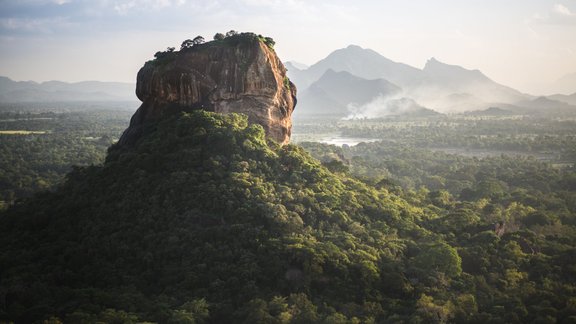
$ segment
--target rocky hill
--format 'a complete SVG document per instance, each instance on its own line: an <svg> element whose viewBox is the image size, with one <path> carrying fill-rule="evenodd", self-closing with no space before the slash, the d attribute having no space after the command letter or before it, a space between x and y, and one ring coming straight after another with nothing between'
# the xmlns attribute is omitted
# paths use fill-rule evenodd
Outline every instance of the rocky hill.
<svg viewBox="0 0 576 324"><path fill-rule="evenodd" d="M137 96L143 103L131 120L130 126L120 139L119 145L134 143L138 139L143 126L148 123L153 123L164 117L183 111L191 111L199 109L220 113L229 113L233 112L246 114L250 122L262 125L267 135L282 145L289 141L291 129L291 115L296 103L296 87L287 77L285 68L270 45L265 42L263 37L250 33L242 33L226 38L183 48L179 51L158 52L155 60L147 62L138 73L136 91Z"/></svg>

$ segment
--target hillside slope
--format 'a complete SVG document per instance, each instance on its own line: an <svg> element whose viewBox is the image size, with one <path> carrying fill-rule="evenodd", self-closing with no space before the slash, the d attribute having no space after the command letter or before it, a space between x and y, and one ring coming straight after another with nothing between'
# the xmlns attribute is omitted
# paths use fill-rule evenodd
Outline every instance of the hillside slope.
<svg viewBox="0 0 576 324"><path fill-rule="evenodd" d="M546 239L528 230L498 231L485 215L486 202L452 204L444 192L404 192L386 180L371 186L350 177L345 164L331 159L322 164L296 146L268 143L261 125L249 125L246 116L199 111L178 114L146 128L134 146L112 146L104 165L76 169L56 192L41 194L0 214L0 320L27 323L62 320L66 323L134 323L144 321L162 323L282 323L413 322L418 323L571 321L576 315L573 300L575 271L573 266L574 242L571 238ZM514 201L506 212L521 213L527 221L546 225L549 219Z"/></svg>
<svg viewBox="0 0 576 324"><path fill-rule="evenodd" d="M261 126L248 126L246 118L236 114L222 115L199 111L169 119L146 131L134 148L112 148L105 164L100 167L78 168L55 193L46 193L13 208L0 217L1 268L2 318L30 322L55 315L73 322L79 317L101 318L106 309L130 312L139 318L165 323L174 320L191 304L207 303L211 322L221 323L249 317L262 300L291 302L293 307L324 307L314 317L327 317L343 307L351 308L348 315L361 317L367 307L390 297L402 304L412 304L410 285L401 272L384 270L399 268L407 246L402 237L408 233L424 238L427 234L409 219L423 212L384 190L378 191L346 176L333 174L296 146L268 146ZM305 310L294 310L291 316L305 316Z"/></svg>

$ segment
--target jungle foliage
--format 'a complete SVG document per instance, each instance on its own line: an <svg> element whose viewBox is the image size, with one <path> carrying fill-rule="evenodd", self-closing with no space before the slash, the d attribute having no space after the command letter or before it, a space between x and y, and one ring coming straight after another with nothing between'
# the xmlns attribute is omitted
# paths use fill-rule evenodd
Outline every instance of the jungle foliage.
<svg viewBox="0 0 576 324"><path fill-rule="evenodd" d="M57 189L15 204L0 216L0 320L28 323L45 321L73 323L109 322L208 323L403 323L488 322L499 323L570 323L576 320L575 277L576 240L573 171L553 169L538 161L511 162L506 159L462 159L446 170L437 170L440 183L475 166L464 187L428 187L423 180L431 171L417 165L412 170L427 170L413 177L420 186L404 186L386 162L386 155L378 143L360 145L353 155L329 145L306 144L317 160L298 145L281 146L266 140L262 126L249 125L245 116L198 111L182 114L145 128L143 137L132 147L111 146L104 164L75 168ZM529 170L552 175L549 181L530 175ZM366 173L370 168L389 172L383 177ZM408 149L406 156L407 165L416 161Z"/></svg>

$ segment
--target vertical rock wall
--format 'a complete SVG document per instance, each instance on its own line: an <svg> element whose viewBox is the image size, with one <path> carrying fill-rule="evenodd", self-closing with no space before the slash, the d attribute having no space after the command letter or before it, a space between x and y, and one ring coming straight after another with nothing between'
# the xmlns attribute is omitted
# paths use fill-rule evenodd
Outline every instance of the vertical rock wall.
<svg viewBox="0 0 576 324"><path fill-rule="evenodd" d="M146 63L140 70L137 77L136 94L143 103L131 120L130 125L119 140L119 145L129 145L138 139L143 125L181 111L190 111L198 109L222 113L236 112L246 114L250 122L262 125L268 137L282 144L288 143L291 135L291 115L296 103L296 87L287 78L285 68L274 51L257 38L249 38L238 35L237 39L216 41L194 46L190 49L178 52L168 53L163 57Z"/></svg>

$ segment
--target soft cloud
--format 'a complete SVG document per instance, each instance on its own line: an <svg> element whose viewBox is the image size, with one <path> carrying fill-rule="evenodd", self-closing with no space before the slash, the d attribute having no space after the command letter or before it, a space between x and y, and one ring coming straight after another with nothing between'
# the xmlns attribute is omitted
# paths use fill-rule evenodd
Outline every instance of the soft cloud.
<svg viewBox="0 0 576 324"><path fill-rule="evenodd" d="M70 25L70 23L65 19L61 17L57 17L55 18L0 18L0 30L7 31L48 34L52 33L56 30Z"/></svg>
<svg viewBox="0 0 576 324"><path fill-rule="evenodd" d="M243 15L252 13L256 13L261 16L265 17L269 17L273 15L308 15L317 6L313 1L289 0L237 0L233 1L224 1L222 6L238 12L236 13Z"/></svg>
<svg viewBox="0 0 576 324"><path fill-rule="evenodd" d="M548 13L542 14L534 14L533 21L540 23L550 24L557 25L576 25L576 13L566 6L562 4L557 3L552 7Z"/></svg>
<svg viewBox="0 0 576 324"><path fill-rule="evenodd" d="M166 8L181 6L186 4L187 0L130 0L126 1L116 1L114 5L114 10L118 13L123 15L127 14L131 11L136 10L156 10Z"/></svg>
<svg viewBox="0 0 576 324"><path fill-rule="evenodd" d="M136 7L136 1L131 1L123 3L115 4L114 9L116 12L122 15L124 15L128 13L132 8Z"/></svg>
<svg viewBox="0 0 576 324"><path fill-rule="evenodd" d="M576 14L574 13L569 9L563 5L561 4L555 4L552 11L560 15L565 16L572 17L576 16Z"/></svg>
<svg viewBox="0 0 576 324"><path fill-rule="evenodd" d="M256 12L261 13L265 16L274 15L285 17L288 16L294 21L298 19L301 20L332 23L334 21L339 21L343 23L350 22L359 22L352 17L358 13L354 6L348 3L340 4L336 1L321 1L287 0L238 0L230 1L226 6L237 10L240 12L250 12L256 9Z"/></svg>
<svg viewBox="0 0 576 324"><path fill-rule="evenodd" d="M305 2L296 0L241 0L240 3L246 5L251 6L270 7L274 8L278 7L293 7L295 6L300 7L306 4Z"/></svg>

